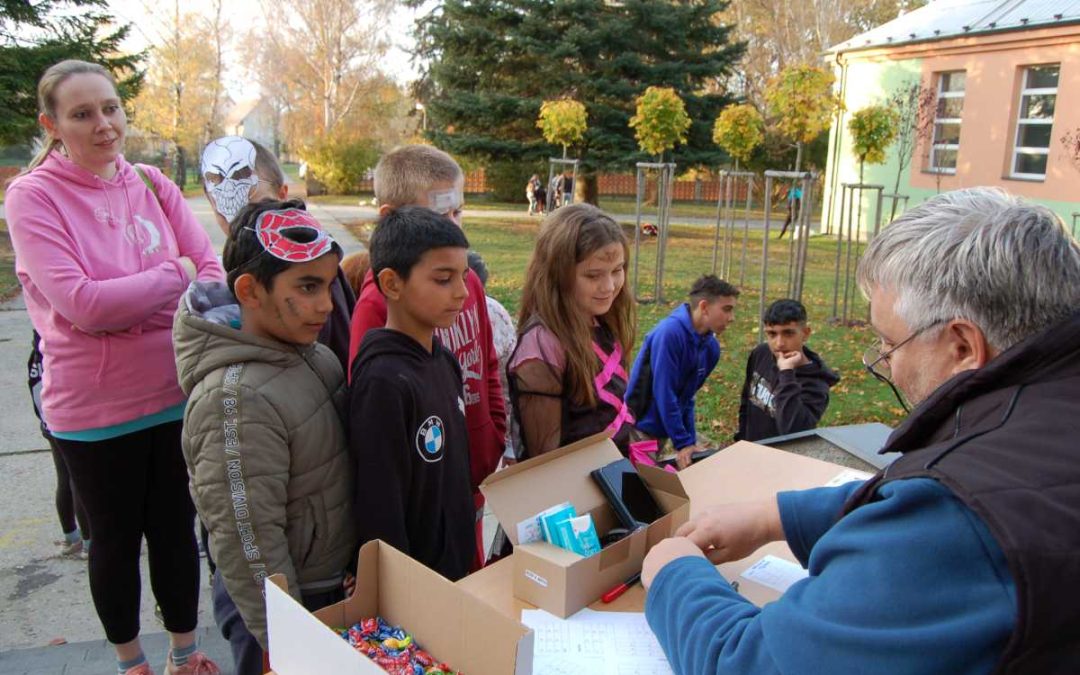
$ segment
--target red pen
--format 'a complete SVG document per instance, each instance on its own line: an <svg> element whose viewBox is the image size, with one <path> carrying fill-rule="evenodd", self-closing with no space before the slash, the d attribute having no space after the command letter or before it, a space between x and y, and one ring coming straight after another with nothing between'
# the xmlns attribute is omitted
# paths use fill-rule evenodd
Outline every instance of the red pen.
<svg viewBox="0 0 1080 675"><path fill-rule="evenodd" d="M639 572L628 579L623 583L617 586L604 594L601 599L604 603L608 603L612 602L621 596L628 589L640 581L641 573Z"/></svg>

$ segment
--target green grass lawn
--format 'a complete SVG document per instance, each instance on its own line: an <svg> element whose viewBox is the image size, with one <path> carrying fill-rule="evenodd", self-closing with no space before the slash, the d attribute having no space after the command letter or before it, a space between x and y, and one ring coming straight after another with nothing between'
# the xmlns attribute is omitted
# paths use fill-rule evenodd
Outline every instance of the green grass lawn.
<svg viewBox="0 0 1080 675"><path fill-rule="evenodd" d="M841 374L842 380L832 391L831 403L821 426L880 421L895 427L903 413L889 389L869 376L861 366L861 354L874 340L867 326L836 326L827 322L832 313L835 248L835 238L817 236L810 241L804 295L814 332L808 344ZM720 339L724 352L716 369L698 396L698 431L717 442L728 442L736 428L739 397L749 353L757 343L758 331L761 242L759 233L748 249L748 268L735 322ZM538 229L538 221L524 217L520 219L468 218L465 227L472 247L481 253L489 269L488 293L503 303L516 319L526 269ZM646 333L683 300L694 279L712 269L712 234L707 230L674 227L669 241L664 280L665 304L639 304L637 347ZM789 240L772 240L769 246L769 301L785 296ZM639 296L651 297L655 279L655 239L643 242L639 260ZM853 289L849 316L866 319L867 303ZM739 277L738 255L730 279L737 284ZM633 266L631 260L628 278L630 284Z"/></svg>

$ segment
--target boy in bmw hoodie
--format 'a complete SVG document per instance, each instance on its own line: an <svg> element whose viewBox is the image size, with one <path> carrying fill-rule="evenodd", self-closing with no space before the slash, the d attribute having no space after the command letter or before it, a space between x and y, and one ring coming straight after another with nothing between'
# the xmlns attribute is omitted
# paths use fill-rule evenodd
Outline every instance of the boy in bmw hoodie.
<svg viewBox="0 0 1080 675"><path fill-rule="evenodd" d="M471 492L469 442L461 367L455 357L435 336L436 329L452 327L468 297L467 240L462 230L448 218L423 207L400 207L381 217L370 241L371 272L388 308L386 326L366 332L352 368L349 414L350 450L356 467L357 485L354 507L361 543L379 538L454 582L470 572L475 555L474 510Z"/></svg>

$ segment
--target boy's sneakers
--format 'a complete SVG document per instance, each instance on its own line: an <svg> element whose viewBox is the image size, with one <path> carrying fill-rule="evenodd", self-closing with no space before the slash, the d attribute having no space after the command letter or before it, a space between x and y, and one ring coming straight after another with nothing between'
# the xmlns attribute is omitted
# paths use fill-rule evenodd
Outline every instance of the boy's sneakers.
<svg viewBox="0 0 1080 675"><path fill-rule="evenodd" d="M186 662L181 665L175 665L171 657L167 659L166 675L220 675L221 672L218 666L201 651L197 651L186 657Z"/></svg>
<svg viewBox="0 0 1080 675"><path fill-rule="evenodd" d="M83 542L81 538L74 541L61 540L54 542L60 549L60 556L65 557L79 557L83 550Z"/></svg>

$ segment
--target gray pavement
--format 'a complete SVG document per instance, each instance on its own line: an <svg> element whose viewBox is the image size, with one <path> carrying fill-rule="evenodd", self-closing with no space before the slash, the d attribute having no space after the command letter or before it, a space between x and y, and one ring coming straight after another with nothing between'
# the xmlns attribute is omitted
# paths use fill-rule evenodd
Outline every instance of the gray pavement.
<svg viewBox="0 0 1080 675"><path fill-rule="evenodd" d="M30 346L31 324L21 297L0 305L0 424L0 582L0 674L103 674L115 672L115 654L106 642L91 601L84 560L60 557L54 541L62 537L54 505L55 474L52 460L31 407L26 380L26 364ZM167 647L166 635L153 616L154 604L145 554L142 563L143 593L141 617L143 648L156 671L162 673ZM202 646L227 673L231 673L231 656L214 623L205 567L201 582L199 629ZM340 223L347 215L311 204L311 210L348 253L363 247ZM219 252L225 240L204 198L187 199ZM50 642L63 640L66 644L50 647Z"/></svg>

